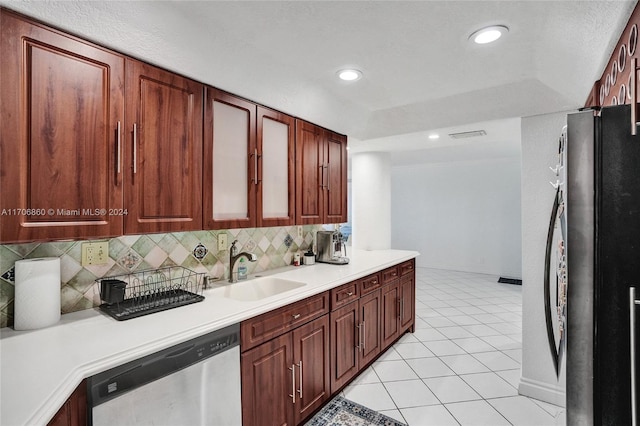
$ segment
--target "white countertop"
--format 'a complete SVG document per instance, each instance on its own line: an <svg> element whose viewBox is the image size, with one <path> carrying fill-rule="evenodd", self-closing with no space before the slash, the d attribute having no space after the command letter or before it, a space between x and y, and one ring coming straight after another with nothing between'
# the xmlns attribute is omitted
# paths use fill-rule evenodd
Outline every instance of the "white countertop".
<svg viewBox="0 0 640 426"><path fill-rule="evenodd" d="M45 424L49 421L84 378L182 342L327 290L385 268L416 257L418 253L414 251L389 250L369 251L351 250L349 265L318 264L291 268L273 275L280 278L303 282L305 286L257 301L238 301L223 296L224 286L204 291L205 301L121 322L115 320L96 309L91 309L64 315L58 324L44 329L31 331L16 331L11 328L0 329L0 424L4 426Z"/></svg>

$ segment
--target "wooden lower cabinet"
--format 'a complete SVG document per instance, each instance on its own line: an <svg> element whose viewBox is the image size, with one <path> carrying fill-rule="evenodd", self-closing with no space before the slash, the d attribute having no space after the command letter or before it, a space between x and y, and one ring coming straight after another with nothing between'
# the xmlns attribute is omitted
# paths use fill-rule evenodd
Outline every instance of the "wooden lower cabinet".
<svg viewBox="0 0 640 426"><path fill-rule="evenodd" d="M294 406L294 424L299 424L325 402L330 396L329 365L329 315L324 316L298 328L291 332L293 345L294 365L292 366L297 374L294 374L296 396Z"/></svg>
<svg viewBox="0 0 640 426"><path fill-rule="evenodd" d="M409 274L401 278L399 283L400 313L399 318L400 326L399 324L400 333L403 333L410 328L413 332L415 313L415 274Z"/></svg>
<svg viewBox="0 0 640 426"><path fill-rule="evenodd" d="M261 345L241 355L242 395L242 405L243 425L293 425L292 392L292 374L290 370L293 365L291 334L286 334Z"/></svg>
<svg viewBox="0 0 640 426"><path fill-rule="evenodd" d="M83 381L77 388L48 424L48 426L83 426L87 424L87 390L86 381Z"/></svg>
<svg viewBox="0 0 640 426"><path fill-rule="evenodd" d="M260 345L242 354L241 359L243 425L294 425L298 424L323 404L330 397L329 374L329 356L328 351L329 327L328 316L325 315L317 319L274 339Z"/></svg>
<svg viewBox="0 0 640 426"><path fill-rule="evenodd" d="M408 330L412 331L415 323L415 277L414 264L412 260L380 272L245 321L241 325L242 354L241 358L243 426L264 425L300 425L319 409L327 401L361 372Z"/></svg>
<svg viewBox="0 0 640 426"><path fill-rule="evenodd" d="M347 305L337 309L330 314L331 332L331 390L333 394L356 376L362 368L375 358L381 352L380 325L380 290L377 290Z"/></svg>
<svg viewBox="0 0 640 426"><path fill-rule="evenodd" d="M382 345L380 328L381 316L381 291L377 290L362 297L359 302L359 310L361 322L361 331L362 341L359 356L359 363L361 368L376 358L378 354L382 351Z"/></svg>
<svg viewBox="0 0 640 426"><path fill-rule="evenodd" d="M399 281L397 280L382 287L381 292L382 307L381 330L382 346L386 348L395 341L398 336L400 331L399 324L399 309L400 305L399 292Z"/></svg>
<svg viewBox="0 0 640 426"><path fill-rule="evenodd" d="M359 364L358 359L360 339L359 328L360 321L359 320L358 310L359 305L358 301L355 301L330 313L331 335L331 391L334 392L350 381L359 372Z"/></svg>

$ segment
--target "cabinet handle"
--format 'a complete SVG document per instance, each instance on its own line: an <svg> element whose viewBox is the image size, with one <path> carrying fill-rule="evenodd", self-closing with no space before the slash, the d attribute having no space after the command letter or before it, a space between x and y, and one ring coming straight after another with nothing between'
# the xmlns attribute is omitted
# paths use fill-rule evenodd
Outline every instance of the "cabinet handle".
<svg viewBox="0 0 640 426"><path fill-rule="evenodd" d="M347 296L351 296L355 293L352 292L349 292L348 291Z"/></svg>
<svg viewBox="0 0 640 426"><path fill-rule="evenodd" d="M404 298L400 298L400 319L402 320L404 316L404 309L405 303Z"/></svg>
<svg viewBox="0 0 640 426"><path fill-rule="evenodd" d="M137 173L137 125L135 122L133 125L133 174Z"/></svg>
<svg viewBox="0 0 640 426"><path fill-rule="evenodd" d="M328 163L325 167L327 168L327 186L326 184L327 191L330 191L330 169Z"/></svg>
<svg viewBox="0 0 640 426"><path fill-rule="evenodd" d="M371 284L375 285L379 283L377 282L379 281L375 280L371 282L373 283Z"/></svg>
<svg viewBox="0 0 640 426"><path fill-rule="evenodd" d="M631 62L631 67L630 71L631 75L630 82L630 90L632 95L631 100L631 134L635 136L637 133L637 73L638 69L637 62L637 58L633 58Z"/></svg>
<svg viewBox="0 0 640 426"><path fill-rule="evenodd" d="M640 300L636 300L636 287L629 287L629 294L630 324L630 359L631 393L631 415L632 413L631 426L637 426L637 392L636 369L637 356L636 351L636 305L640 304Z"/></svg>
<svg viewBox="0 0 640 426"><path fill-rule="evenodd" d="M320 165L319 168L321 173L320 186L323 190L325 186L324 183L324 165Z"/></svg>
<svg viewBox="0 0 640 426"><path fill-rule="evenodd" d="M397 298L398 312L398 318L401 319L401 298L399 297Z"/></svg>
<svg viewBox="0 0 640 426"><path fill-rule="evenodd" d="M254 149L254 155L253 153L254 161L254 176L253 180L256 185L258 184L260 180L258 178L258 158L259 158L257 149Z"/></svg>
<svg viewBox="0 0 640 426"><path fill-rule="evenodd" d="M358 331L358 343L356 346L357 349L360 350L362 349L362 337L361 328L361 324L357 324L356 327Z"/></svg>
<svg viewBox="0 0 640 426"><path fill-rule="evenodd" d="M121 123L119 120L117 123L117 139L116 137L117 143L117 173L120 174L121 172Z"/></svg>
<svg viewBox="0 0 640 426"><path fill-rule="evenodd" d="M299 376L300 386L298 390L299 395L299 399L302 400L303 394L303 371L302 360L300 360L298 365L299 369Z"/></svg>
<svg viewBox="0 0 640 426"><path fill-rule="evenodd" d="M361 324L362 328L362 349L363 353L366 348L366 325L364 319Z"/></svg>
<svg viewBox="0 0 640 426"><path fill-rule="evenodd" d="M289 368L291 370L292 374L292 394L288 394L290 395L288 396L292 398L292 403L295 404L296 402L296 398L295 379L295 364L291 364L293 365Z"/></svg>
<svg viewBox="0 0 640 426"><path fill-rule="evenodd" d="M301 314L293 314L292 316L293 320L299 319L301 316Z"/></svg>

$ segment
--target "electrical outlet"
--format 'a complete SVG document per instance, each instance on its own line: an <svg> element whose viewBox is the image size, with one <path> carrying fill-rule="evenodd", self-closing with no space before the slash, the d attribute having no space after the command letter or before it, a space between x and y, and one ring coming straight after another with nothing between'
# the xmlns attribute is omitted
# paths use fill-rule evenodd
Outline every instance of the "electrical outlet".
<svg viewBox="0 0 640 426"><path fill-rule="evenodd" d="M108 263L109 253L108 240L103 242L90 242L82 243L81 248L81 262L82 266L93 265L102 265Z"/></svg>
<svg viewBox="0 0 640 426"><path fill-rule="evenodd" d="M227 234L225 233L222 233L218 234L218 251L223 251L227 250L228 246Z"/></svg>
<svg viewBox="0 0 640 426"><path fill-rule="evenodd" d="M300 238L304 237L303 236L303 227L299 225L297 227L297 236Z"/></svg>

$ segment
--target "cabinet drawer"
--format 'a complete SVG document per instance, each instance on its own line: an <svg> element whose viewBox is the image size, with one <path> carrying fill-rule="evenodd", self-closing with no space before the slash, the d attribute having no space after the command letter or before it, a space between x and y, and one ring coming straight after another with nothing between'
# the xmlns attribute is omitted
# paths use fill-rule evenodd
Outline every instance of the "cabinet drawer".
<svg viewBox="0 0 640 426"><path fill-rule="evenodd" d="M331 309L332 311L351 302L352 301L357 300L360 296L358 285L359 281L354 281L331 290Z"/></svg>
<svg viewBox="0 0 640 426"><path fill-rule="evenodd" d="M241 325L241 350L244 351L282 334L307 322L329 312L329 292L325 292L320 294L266 313L242 322Z"/></svg>
<svg viewBox="0 0 640 426"><path fill-rule="evenodd" d="M395 266L382 271L382 284L386 284L391 282L396 279L399 275L398 270L398 266Z"/></svg>
<svg viewBox="0 0 640 426"><path fill-rule="evenodd" d="M405 262L399 265L400 273L401 277L412 272L415 270L415 261L416 260L412 259L410 260Z"/></svg>
<svg viewBox="0 0 640 426"><path fill-rule="evenodd" d="M380 274L376 273L368 276L360 280L360 295L362 296L380 287L381 283Z"/></svg>

